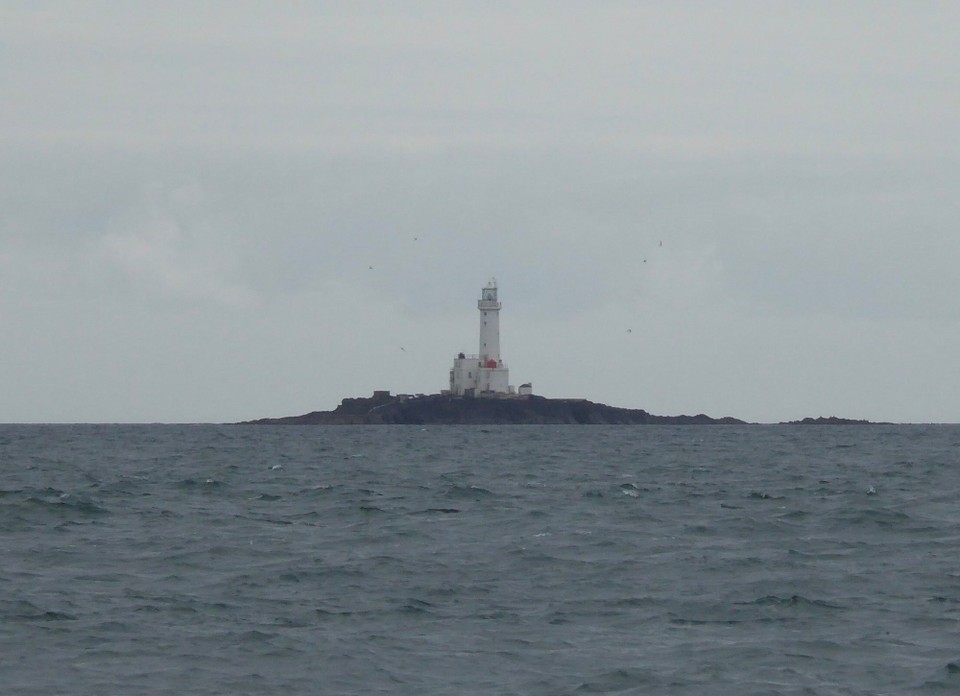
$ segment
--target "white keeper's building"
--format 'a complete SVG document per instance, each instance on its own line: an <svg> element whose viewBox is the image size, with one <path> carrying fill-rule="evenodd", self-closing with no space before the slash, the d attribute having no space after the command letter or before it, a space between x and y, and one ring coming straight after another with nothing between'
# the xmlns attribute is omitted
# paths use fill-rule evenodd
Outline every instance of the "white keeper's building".
<svg viewBox="0 0 960 696"><path fill-rule="evenodd" d="M479 349L478 354L459 353L454 360L454 364L449 374L449 392L454 395L462 396L507 395L517 393L513 386L509 384L508 368L501 358L500 351L499 318L501 306L497 296L497 286L494 278L481 291L481 297L477 304L480 314ZM524 383L519 390L520 394L532 394L532 386Z"/></svg>

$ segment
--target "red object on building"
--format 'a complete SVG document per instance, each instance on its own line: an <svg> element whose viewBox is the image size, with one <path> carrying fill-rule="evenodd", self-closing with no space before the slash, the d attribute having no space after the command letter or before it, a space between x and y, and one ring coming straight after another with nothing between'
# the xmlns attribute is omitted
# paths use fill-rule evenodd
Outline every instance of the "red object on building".
<svg viewBox="0 0 960 696"><path fill-rule="evenodd" d="M496 361L492 359L488 359L486 362L486 367L489 368L495 368L497 367L497 363Z"/></svg>

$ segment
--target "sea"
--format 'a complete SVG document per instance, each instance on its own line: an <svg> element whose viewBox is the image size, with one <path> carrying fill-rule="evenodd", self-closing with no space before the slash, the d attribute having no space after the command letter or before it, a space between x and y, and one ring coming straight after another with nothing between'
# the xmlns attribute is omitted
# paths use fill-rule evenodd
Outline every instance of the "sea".
<svg viewBox="0 0 960 696"><path fill-rule="evenodd" d="M0 694L521 694L549 696L567 694L960 694L960 426L274 426L228 425L0 425Z"/></svg>

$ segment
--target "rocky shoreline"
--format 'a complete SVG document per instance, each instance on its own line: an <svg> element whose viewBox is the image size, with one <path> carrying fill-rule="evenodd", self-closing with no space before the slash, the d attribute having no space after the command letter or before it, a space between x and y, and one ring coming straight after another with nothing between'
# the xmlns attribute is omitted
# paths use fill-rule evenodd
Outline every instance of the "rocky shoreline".
<svg viewBox="0 0 960 696"><path fill-rule="evenodd" d="M656 424L679 425L745 425L745 421L730 417L714 418L704 415L656 416L643 410L619 408L583 399L551 399L534 395L499 397L464 397L438 394L428 395L392 395L388 392L375 392L372 397L345 398L334 411L317 411L297 416L258 419L243 422L247 424L270 425L319 425L392 424L422 425L455 424L489 425L496 424L622 424L637 425Z"/></svg>

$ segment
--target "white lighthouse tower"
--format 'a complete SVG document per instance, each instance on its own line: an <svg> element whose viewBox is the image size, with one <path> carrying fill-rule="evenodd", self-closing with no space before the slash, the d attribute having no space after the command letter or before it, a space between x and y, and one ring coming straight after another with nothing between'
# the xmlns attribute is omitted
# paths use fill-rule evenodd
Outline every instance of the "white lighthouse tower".
<svg viewBox="0 0 960 696"><path fill-rule="evenodd" d="M497 289L495 279L491 279L481 292L481 298L478 302L478 308L481 314L481 319L479 335L479 355L481 362L500 362L499 323L499 314L501 306L497 299Z"/></svg>
<svg viewBox="0 0 960 696"><path fill-rule="evenodd" d="M450 393L457 395L478 395L513 394L513 388L509 385L508 370L500 355L499 316L501 305L497 296L497 287L495 279L491 279L481 291L481 297L477 304L480 312L479 354L471 355L461 353L455 358L453 367L450 371Z"/></svg>

